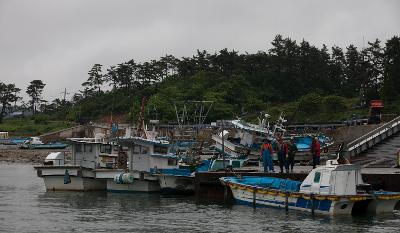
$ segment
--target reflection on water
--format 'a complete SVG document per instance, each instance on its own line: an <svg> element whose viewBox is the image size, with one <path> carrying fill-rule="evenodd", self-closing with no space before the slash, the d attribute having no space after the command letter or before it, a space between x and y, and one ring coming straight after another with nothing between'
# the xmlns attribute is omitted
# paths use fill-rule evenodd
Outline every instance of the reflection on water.
<svg viewBox="0 0 400 233"><path fill-rule="evenodd" d="M196 202L195 197L173 196L161 196L157 194L124 194L100 192L45 192L42 180L37 178L32 166L24 164L0 164L0 232L36 232L40 231L53 232L177 232L339 232L397 232L400 227L400 214L396 213L383 216L341 217L312 216L306 213L292 211L288 213L282 210L267 208L259 208L255 209L245 206L226 206L221 203L211 201L205 202Z"/></svg>

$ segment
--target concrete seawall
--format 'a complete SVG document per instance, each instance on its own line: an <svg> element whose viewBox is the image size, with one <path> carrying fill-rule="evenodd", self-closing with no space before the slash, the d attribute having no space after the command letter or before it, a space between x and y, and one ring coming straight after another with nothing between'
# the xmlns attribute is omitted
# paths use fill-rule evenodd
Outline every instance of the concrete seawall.
<svg viewBox="0 0 400 233"><path fill-rule="evenodd" d="M59 141L65 140L66 138L83 137L89 133L85 132L87 131L87 127L83 125L80 125L61 130L54 132L47 133L39 136L41 140L45 143Z"/></svg>

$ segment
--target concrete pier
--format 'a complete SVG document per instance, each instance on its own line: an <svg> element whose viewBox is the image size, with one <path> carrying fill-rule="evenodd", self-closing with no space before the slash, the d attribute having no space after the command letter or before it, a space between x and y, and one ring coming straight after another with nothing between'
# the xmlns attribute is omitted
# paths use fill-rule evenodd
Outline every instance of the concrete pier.
<svg viewBox="0 0 400 233"><path fill-rule="evenodd" d="M392 120L384 124L369 132L347 144L345 154L349 160L352 157L362 153L382 142L386 139L399 132L400 132L400 115Z"/></svg>

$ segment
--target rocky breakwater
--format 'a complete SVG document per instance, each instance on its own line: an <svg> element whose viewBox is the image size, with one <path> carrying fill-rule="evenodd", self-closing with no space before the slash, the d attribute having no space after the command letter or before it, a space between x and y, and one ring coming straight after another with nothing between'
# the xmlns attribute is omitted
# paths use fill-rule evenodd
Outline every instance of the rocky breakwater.
<svg viewBox="0 0 400 233"><path fill-rule="evenodd" d="M47 155L53 152L61 152L59 151L65 152L67 161L70 156L70 152L68 149L60 150L45 150L47 149L34 150L20 149L16 146L8 146L0 145L0 162L17 163L25 163L42 164L44 161Z"/></svg>

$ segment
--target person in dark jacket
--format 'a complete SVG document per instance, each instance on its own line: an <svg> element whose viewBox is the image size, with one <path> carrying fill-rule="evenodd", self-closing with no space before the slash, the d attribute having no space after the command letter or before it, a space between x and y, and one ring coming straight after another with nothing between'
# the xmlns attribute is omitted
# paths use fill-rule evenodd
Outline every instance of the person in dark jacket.
<svg viewBox="0 0 400 233"><path fill-rule="evenodd" d="M288 168L290 168L291 172L293 172L294 162L295 155L298 150L297 145L296 147L295 141L292 137L288 148L288 152L287 163Z"/></svg>
<svg viewBox="0 0 400 233"><path fill-rule="evenodd" d="M317 165L321 164L320 163L320 145L319 141L317 137L314 137L313 141L312 142L311 148L313 163L313 169L315 169Z"/></svg>
<svg viewBox="0 0 400 233"><path fill-rule="evenodd" d="M283 173L283 168L284 166L286 171L288 174L288 166L286 161L286 157L288 152L288 147L286 143L284 142L282 138L279 138L278 140L277 147L276 152L277 150L279 164L280 168L280 173Z"/></svg>

